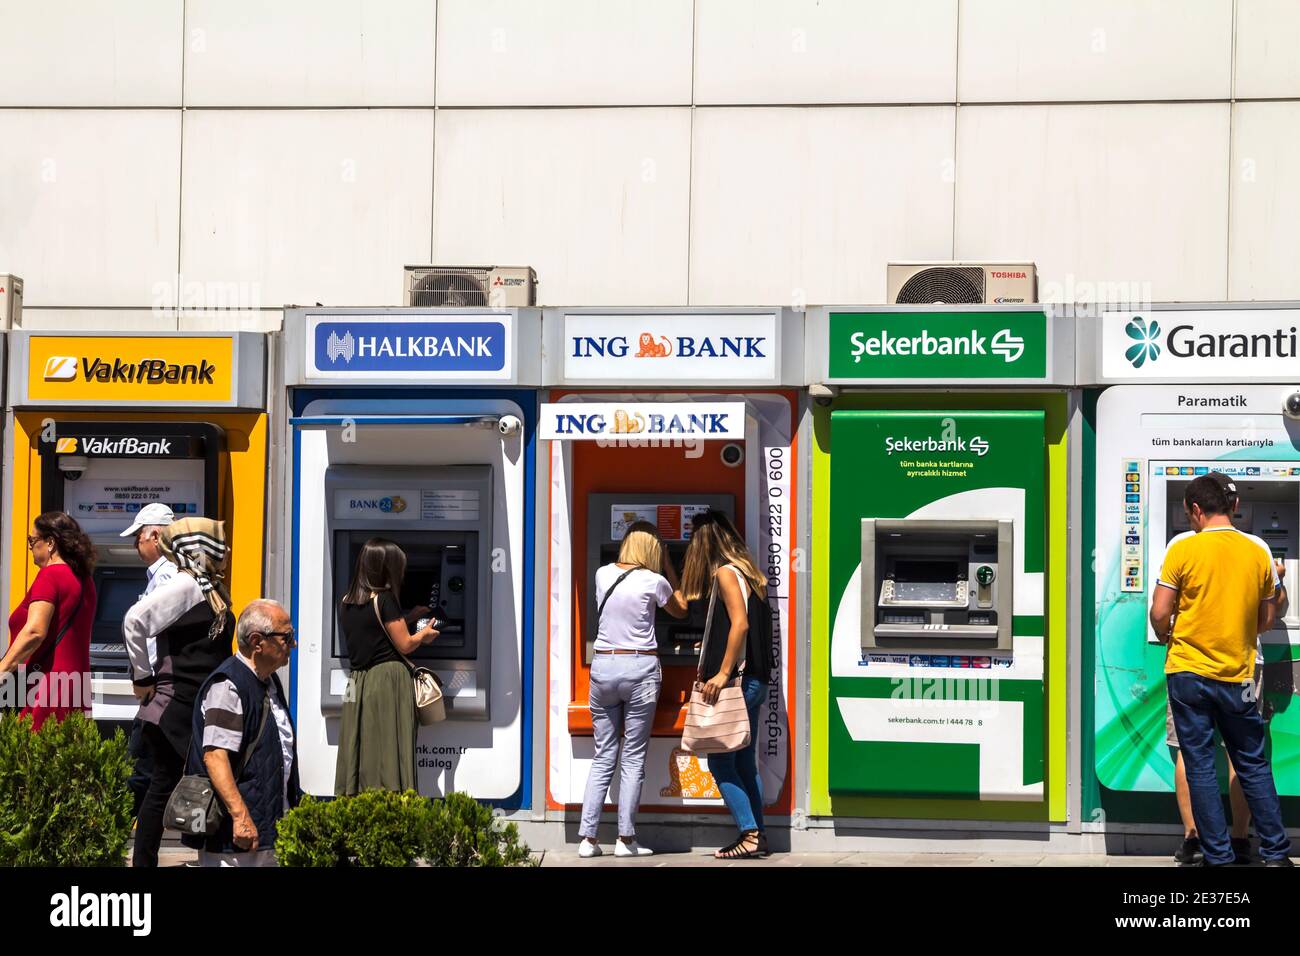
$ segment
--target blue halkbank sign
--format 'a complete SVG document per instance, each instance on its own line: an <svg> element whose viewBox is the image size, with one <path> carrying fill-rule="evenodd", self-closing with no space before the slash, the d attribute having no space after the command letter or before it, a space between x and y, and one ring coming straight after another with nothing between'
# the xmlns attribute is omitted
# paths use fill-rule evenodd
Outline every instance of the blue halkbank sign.
<svg viewBox="0 0 1300 956"><path fill-rule="evenodd" d="M502 317L399 320L356 318L341 319L325 318L315 321L310 335L312 364L317 373L328 375L420 374L509 373L508 332L506 322Z"/></svg>

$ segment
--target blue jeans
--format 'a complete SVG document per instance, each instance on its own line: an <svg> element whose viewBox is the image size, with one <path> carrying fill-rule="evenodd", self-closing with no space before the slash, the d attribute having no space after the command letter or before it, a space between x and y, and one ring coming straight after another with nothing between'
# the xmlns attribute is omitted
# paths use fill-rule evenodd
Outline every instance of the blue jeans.
<svg viewBox="0 0 1300 956"><path fill-rule="evenodd" d="M1245 693L1250 684L1217 681L1184 671L1167 675L1168 696L1185 765L1195 823L1207 865L1230 863L1234 860L1216 773L1214 731L1217 726L1246 798L1260 839L1260 854L1264 861L1289 856L1290 844L1282 820L1280 804L1265 749L1266 725L1256 706L1253 693Z"/></svg>
<svg viewBox="0 0 1300 956"><path fill-rule="evenodd" d="M745 748L734 752L708 755L707 760L709 769L720 790L725 803L742 833L755 830L764 831L761 781L757 765L756 750L758 735L758 713L767 691L766 683L755 677L742 677L741 686L749 717L751 741Z"/></svg>

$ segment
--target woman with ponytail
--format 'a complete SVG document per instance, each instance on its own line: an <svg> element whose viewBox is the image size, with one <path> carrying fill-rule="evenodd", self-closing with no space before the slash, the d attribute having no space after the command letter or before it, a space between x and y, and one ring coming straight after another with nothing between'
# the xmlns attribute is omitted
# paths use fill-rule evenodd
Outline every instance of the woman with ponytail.
<svg viewBox="0 0 1300 956"><path fill-rule="evenodd" d="M9 617L10 644L0 663L0 678L9 682L17 671L20 675L17 687L24 704L21 714L33 716L33 729L38 729L50 717L60 720L73 711L90 712L90 638L96 607L96 595L92 579L95 556L94 546L74 519L62 512L47 512L34 519L27 538L27 546L38 571L26 595ZM23 670L29 676L21 680Z"/></svg>

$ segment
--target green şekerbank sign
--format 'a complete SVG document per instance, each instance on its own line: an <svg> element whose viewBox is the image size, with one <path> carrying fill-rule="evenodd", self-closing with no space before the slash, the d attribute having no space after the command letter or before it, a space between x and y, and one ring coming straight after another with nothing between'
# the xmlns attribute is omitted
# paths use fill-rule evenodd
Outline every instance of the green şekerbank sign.
<svg viewBox="0 0 1300 956"><path fill-rule="evenodd" d="M831 312L829 316L829 380L892 379L1034 379L1047 377L1047 317L1042 311L988 312Z"/></svg>

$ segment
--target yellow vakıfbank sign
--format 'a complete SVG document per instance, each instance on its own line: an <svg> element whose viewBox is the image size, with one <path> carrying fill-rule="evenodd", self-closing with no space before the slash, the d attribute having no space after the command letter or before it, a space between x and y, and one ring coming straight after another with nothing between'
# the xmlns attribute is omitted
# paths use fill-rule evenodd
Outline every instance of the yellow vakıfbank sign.
<svg viewBox="0 0 1300 956"><path fill-rule="evenodd" d="M234 397L234 341L232 337L82 336L33 336L28 342L27 395L28 401L177 401L218 404L229 403Z"/></svg>

